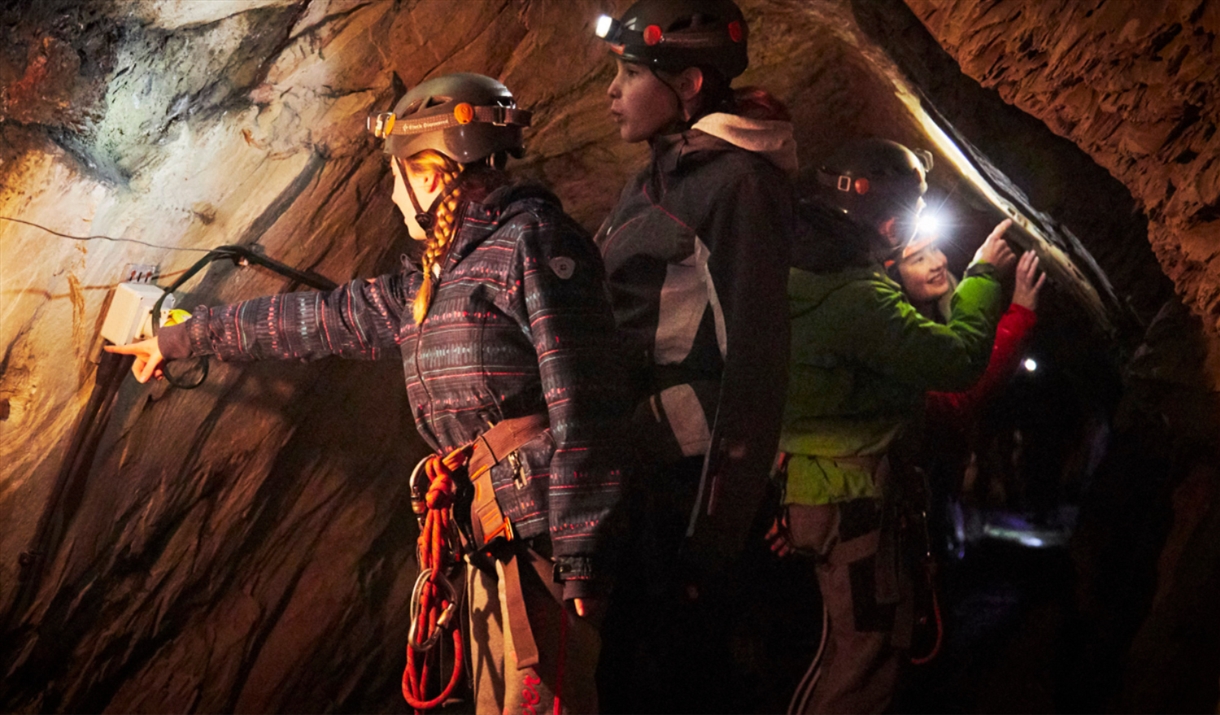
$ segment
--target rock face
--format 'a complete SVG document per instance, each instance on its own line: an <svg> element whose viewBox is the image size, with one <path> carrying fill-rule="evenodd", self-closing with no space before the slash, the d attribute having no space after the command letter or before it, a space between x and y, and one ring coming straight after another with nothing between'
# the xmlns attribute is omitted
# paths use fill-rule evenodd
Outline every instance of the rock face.
<svg viewBox="0 0 1220 715"><path fill-rule="evenodd" d="M1220 73L1215 70L1220 11L1216 4L1191 0L1144 3L1060 0L974 3L951 0L904 0L926 28L968 76L1081 149L1128 189L1137 209L1147 217L1148 239L1161 268L1193 316L1170 300L1156 312L1159 293L1131 241L1073 201L1062 202L1056 216L1074 212L1099 229L1086 244L1149 326L1125 371L1126 392L1114 420L1117 439L1091 488L1076 541L1078 629L1094 633L1072 675L1077 693L1092 693L1114 710L1214 710L1220 627L1208 600L1220 581L1213 545L1220 539L1217 464L1220 429L1220 210L1220 139L1216 135ZM1103 183L1086 170L1070 169L1073 159L1047 155L1032 163L1052 192L1085 193ZM1052 144L1040 142L1008 154L1043 153ZM993 157L1003 152L1000 141L987 143ZM990 113L978 125L996 124Z"/></svg>
<svg viewBox="0 0 1220 715"><path fill-rule="evenodd" d="M397 711L416 531L408 502L406 475L425 449L414 432L398 364L213 365L205 386L193 391L125 381L97 414L95 452L75 470L64 465L112 365L100 357L100 326L111 289L137 265L158 266L163 286L213 245L242 244L339 282L392 269L411 247L390 199L389 172L363 121L427 76L462 70L498 76L536 116L518 172L552 185L575 217L594 230L645 155L645 147L624 145L604 113L612 64L590 30L598 13L624 10L628 0L173 0L120 3L50 0L0 9L0 214L91 241L74 241L29 225L0 220L0 611L7 617L0 652L0 705L11 711ZM1048 79L1048 20L1039 28L1003 0L987 6L1023 33L1011 56L1026 64L983 63L973 49L1005 46L1015 36L965 7L943 21L951 3L909 2L966 70L1080 145L1128 187L1151 217L1157 256L1182 293L1199 311L1216 311L1220 296L1206 243L1216 217L1214 106L1205 100L1215 76L1198 74L1212 52L1195 28L1215 23L1214 11L1139 9L1137 24L1081 38L1077 80ZM978 242L1001 216L927 131L912 78L940 105L931 87L957 67L912 67L898 49L906 30L885 37L865 17L879 4L836 0L752 0L742 3L752 28L752 66L740 83L763 85L791 106L805 164L850 138L880 134L937 151L933 188L959 203L963 232ZM1098 270L1070 232L1043 221L1045 248L1058 252L1064 285L1095 287L1103 311L1122 312L1106 298L1106 275L1146 319L1163 299L1155 271L1147 281L1143 226L1097 208L1090 217L1063 220L1098 257ZM180 293L181 306L230 302L300 286L260 270L217 263ZM1021 211L1056 213L1035 158L1005 155L990 165ZM940 112L963 127L985 161L997 134L1032 145L1044 140L1010 127L987 136L969 134L968 110ZM1123 191L1115 184L1081 187L1080 205L1112 207ZM1150 97L1180 98L1181 113L1165 128ZM1158 16L1181 24L1176 34L1149 29ZM1113 226L1116 246L1097 241L1093 226ZM1135 59L1151 42L1165 61ZM1116 21L1114 0L1094 14ZM1083 105L1119 118L1085 117ZM1119 69L1134 83L1118 94ZM1104 30L1086 16L1077 29ZM1094 280L1072 279L1075 265Z"/></svg>
<svg viewBox="0 0 1220 715"><path fill-rule="evenodd" d="M1220 6L1199 0L1170 0L1152 3L1058 0L1029 3L1014 0L980 3L951 0L907 0L911 8L968 75L1076 144L1127 186L1149 219L1149 238L1164 271L1174 282L1178 292L1214 333L1220 329L1220 138L1215 134L1220 117L1220 77L1215 64L1216 43L1220 28Z"/></svg>

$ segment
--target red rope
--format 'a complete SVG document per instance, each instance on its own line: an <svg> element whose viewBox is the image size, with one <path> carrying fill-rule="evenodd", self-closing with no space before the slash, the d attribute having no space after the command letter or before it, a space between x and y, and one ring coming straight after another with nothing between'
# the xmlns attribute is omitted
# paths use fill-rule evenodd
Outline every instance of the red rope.
<svg viewBox="0 0 1220 715"><path fill-rule="evenodd" d="M438 627L451 629L453 644L452 674L448 683L439 694L431 698L427 697L426 688L433 668L439 668L439 651L434 647L419 652L409 644L406 653L407 661L402 680L402 692L407 703L417 711L429 710L442 704L450 697L460 682L463 672L464 653L461 629L456 627L456 616L443 626L438 625L441 615L456 604L447 599L437 583L452 564L451 545L446 544L452 521L451 507L455 490L453 472L465 464L471 452L468 448L454 451L442 458L436 455L429 457L425 465L429 486L426 497L427 511L418 542L419 566L420 572L431 569L429 578L418 594L419 608L414 625L417 643L426 643L438 637Z"/></svg>
<svg viewBox="0 0 1220 715"><path fill-rule="evenodd" d="M937 657L942 647L944 634L943 621L937 593L935 581L929 571L928 576L928 582L932 595L932 602L936 628L936 639L932 648L924 657L911 657L910 662L915 665L923 665L928 663Z"/></svg>
<svg viewBox="0 0 1220 715"><path fill-rule="evenodd" d="M563 695L564 678L567 644L568 614L565 608L560 608L558 660L554 692L553 715L562 715L563 709L562 701Z"/></svg>

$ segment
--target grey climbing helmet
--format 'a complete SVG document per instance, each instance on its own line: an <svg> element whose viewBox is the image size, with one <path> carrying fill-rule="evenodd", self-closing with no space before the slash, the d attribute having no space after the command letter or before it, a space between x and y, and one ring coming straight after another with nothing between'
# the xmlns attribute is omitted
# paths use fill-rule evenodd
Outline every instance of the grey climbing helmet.
<svg viewBox="0 0 1220 715"><path fill-rule="evenodd" d="M422 151L432 149L462 164L472 163L505 151L518 157L523 151L522 129L530 125L532 112L517 108L509 88L493 78L473 73L455 73L427 80L409 91L396 104L393 111L368 117L367 128L376 136L385 140L384 153L405 159Z"/></svg>

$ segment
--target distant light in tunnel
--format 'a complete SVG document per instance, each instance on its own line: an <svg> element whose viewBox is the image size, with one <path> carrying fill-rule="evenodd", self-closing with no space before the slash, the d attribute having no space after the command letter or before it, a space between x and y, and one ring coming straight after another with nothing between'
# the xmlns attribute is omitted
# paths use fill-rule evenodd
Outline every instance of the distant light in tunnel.
<svg viewBox="0 0 1220 715"><path fill-rule="evenodd" d="M1025 370L1029 372L1035 372L1038 368L1038 364L1035 359L1031 358L1026 358L1022 363Z"/></svg>
<svg viewBox="0 0 1220 715"><path fill-rule="evenodd" d="M1046 542L1039 537L1026 534L1019 534L1017 537L1018 542L1025 546L1036 548L1041 548L1046 546Z"/></svg>

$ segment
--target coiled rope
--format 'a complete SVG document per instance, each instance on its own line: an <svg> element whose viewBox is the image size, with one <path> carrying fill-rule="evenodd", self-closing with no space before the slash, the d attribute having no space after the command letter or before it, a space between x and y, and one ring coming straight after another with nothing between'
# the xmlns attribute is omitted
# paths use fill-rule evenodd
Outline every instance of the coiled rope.
<svg viewBox="0 0 1220 715"><path fill-rule="evenodd" d="M443 704L454 693L463 675L464 650L461 629L457 627L460 596L444 573L458 562L458 544L451 508L456 490L453 473L465 465L472 450L466 446L443 457L432 455L420 462L411 478L413 509L422 523L417 553L420 570L413 593L411 607L412 621L406 654L406 666L402 680L402 692L407 703L417 711L429 710ZM453 645L452 673L447 684L437 696L429 698L426 692L428 681L440 668L440 650L434 649L446 629L451 630ZM420 480L421 469L427 480L426 495Z"/></svg>

